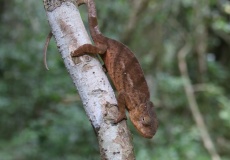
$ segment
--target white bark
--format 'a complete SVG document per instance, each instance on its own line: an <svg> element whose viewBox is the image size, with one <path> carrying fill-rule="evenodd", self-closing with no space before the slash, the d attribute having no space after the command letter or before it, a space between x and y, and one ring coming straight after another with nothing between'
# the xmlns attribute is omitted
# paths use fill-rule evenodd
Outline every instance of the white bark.
<svg viewBox="0 0 230 160"><path fill-rule="evenodd" d="M101 159L121 160L128 159L134 159L133 149L130 134L125 121L123 121L115 126L111 123L117 114L117 108L116 106L117 102L114 93L106 76L102 69L100 62L95 57L87 55L72 59L70 53L81 45L87 43L91 43L80 16L80 14L76 6L71 2L64 2L55 9L51 11L46 11L49 23L60 53L61 53L63 59L66 67L77 89L82 101L88 117L97 135L101 154ZM50 0L45 0L44 3L46 3Z"/></svg>

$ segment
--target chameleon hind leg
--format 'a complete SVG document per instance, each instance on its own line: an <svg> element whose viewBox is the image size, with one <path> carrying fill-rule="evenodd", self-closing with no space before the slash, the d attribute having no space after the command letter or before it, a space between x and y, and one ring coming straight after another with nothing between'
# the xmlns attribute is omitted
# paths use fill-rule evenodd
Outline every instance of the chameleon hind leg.
<svg viewBox="0 0 230 160"><path fill-rule="evenodd" d="M81 46L70 54L72 55L70 56L75 57L85 55L86 53L91 54L104 54L106 52L107 48L108 47L102 47L100 48L91 44L85 44Z"/></svg>

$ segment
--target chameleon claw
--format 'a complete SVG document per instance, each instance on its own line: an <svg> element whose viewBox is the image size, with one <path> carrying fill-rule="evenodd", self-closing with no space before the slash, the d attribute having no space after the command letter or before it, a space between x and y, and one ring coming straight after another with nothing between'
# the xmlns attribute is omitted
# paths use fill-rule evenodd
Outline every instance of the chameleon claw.
<svg viewBox="0 0 230 160"><path fill-rule="evenodd" d="M106 73L108 72L104 63L102 66L103 71Z"/></svg>

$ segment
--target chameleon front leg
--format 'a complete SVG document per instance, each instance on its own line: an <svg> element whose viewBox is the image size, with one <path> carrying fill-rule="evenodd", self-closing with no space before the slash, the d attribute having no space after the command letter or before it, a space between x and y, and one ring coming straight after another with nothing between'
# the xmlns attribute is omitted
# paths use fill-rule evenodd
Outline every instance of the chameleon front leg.
<svg viewBox="0 0 230 160"><path fill-rule="evenodd" d="M72 55L70 56L74 57L81 56L87 53L92 54L104 54L106 52L107 48L108 47L102 47L100 48L91 44L85 44L81 46L70 54Z"/></svg>
<svg viewBox="0 0 230 160"><path fill-rule="evenodd" d="M114 122L115 124L121 122L123 120L127 119L125 112L126 108L126 95L124 91L120 91L122 92L119 92L117 100L118 100L118 108L119 112L118 117L114 120L113 124Z"/></svg>

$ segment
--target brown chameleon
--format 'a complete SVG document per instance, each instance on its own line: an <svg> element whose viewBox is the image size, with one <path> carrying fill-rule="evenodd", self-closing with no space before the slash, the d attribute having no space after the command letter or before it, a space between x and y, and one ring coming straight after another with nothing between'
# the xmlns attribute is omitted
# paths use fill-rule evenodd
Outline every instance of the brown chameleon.
<svg viewBox="0 0 230 160"><path fill-rule="evenodd" d="M118 97L117 95L118 103L119 115L113 123L117 123L121 121L126 118L125 109L128 110L131 121L142 136L146 138L152 138L156 132L158 125L158 123L154 109L153 103L150 100L150 95L148 87L143 72L139 63L136 57L128 47L121 43L115 40L103 36L99 30L97 19L95 4L93 0L78 0L77 3L78 5L85 4L87 5L88 13L88 17L90 32L95 45L89 44L85 44L81 46L71 54L73 58L74 57L84 55L85 53L94 54L100 54L104 62L107 71L115 87L118 92Z"/></svg>

